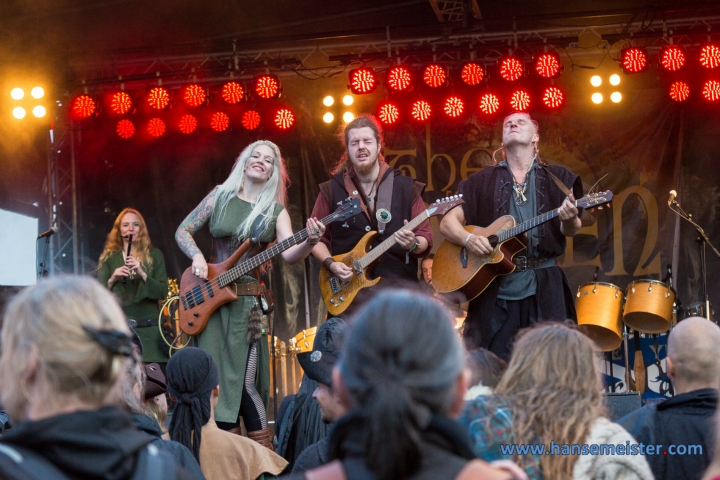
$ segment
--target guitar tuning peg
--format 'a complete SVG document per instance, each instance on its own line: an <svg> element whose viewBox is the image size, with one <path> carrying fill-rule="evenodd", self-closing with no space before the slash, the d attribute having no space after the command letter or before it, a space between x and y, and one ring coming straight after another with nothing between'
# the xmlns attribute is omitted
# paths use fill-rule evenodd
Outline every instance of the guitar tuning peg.
<svg viewBox="0 0 720 480"><path fill-rule="evenodd" d="M463 194L459 194L459 197L462 198L463 196Z"/></svg>

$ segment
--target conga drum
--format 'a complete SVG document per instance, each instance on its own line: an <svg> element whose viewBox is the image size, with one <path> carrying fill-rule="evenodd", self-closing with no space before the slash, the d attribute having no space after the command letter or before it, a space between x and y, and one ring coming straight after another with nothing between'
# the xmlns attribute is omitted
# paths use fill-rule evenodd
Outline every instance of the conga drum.
<svg viewBox="0 0 720 480"><path fill-rule="evenodd" d="M595 282L583 285L577 290L576 307L579 329L593 340L601 351L613 351L621 345L623 328L622 319L622 309L624 293L619 287L608 283Z"/></svg>
<svg viewBox="0 0 720 480"><path fill-rule="evenodd" d="M662 282L654 280L638 280L632 282L628 285L623 320L631 329L644 333L655 334L667 332L672 319L676 295L673 289L668 285Z"/></svg>

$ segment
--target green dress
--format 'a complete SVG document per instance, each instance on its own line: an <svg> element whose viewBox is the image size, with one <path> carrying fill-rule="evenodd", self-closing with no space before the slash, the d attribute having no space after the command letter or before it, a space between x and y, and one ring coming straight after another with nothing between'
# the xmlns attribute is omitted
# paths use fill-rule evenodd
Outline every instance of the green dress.
<svg viewBox="0 0 720 480"><path fill-rule="evenodd" d="M127 279L126 284L121 280L116 281L110 290L118 297L122 308L128 319L141 320L158 319L159 311L158 300L166 299L168 284L167 276L163 254L157 248L150 248L150 254L153 264L149 267L143 264L143 269L147 275L147 281L143 281L139 275L135 275L133 280ZM142 361L146 363L157 362L168 362L168 349L161 350L160 345L162 341L157 325L154 326L140 327L135 329L143 344L143 356ZM107 287L108 281L116 269L124 265L124 258L122 252L114 252L100 266L97 273L97 278L100 283Z"/></svg>
<svg viewBox="0 0 720 480"><path fill-rule="evenodd" d="M249 313L255 302L255 296L240 296L238 301L225 304L213 313L202 333L196 337L196 345L209 353L218 365L220 390L219 400L215 413L215 421L233 423L237 421L239 412L249 349L247 334ZM240 223L251 213L253 205L235 196L231 198L223 214L219 215L219 208L216 203L210 223L210 232L214 238L232 237ZM267 410L269 400L270 379L269 364L269 353L267 335L263 334L257 345L258 357L257 375L255 384ZM269 225L260 237L260 243L269 243L275 239L275 224L278 216L284 207L276 202ZM247 275L238 279L238 283L258 283L257 279ZM235 242L239 245L243 242Z"/></svg>

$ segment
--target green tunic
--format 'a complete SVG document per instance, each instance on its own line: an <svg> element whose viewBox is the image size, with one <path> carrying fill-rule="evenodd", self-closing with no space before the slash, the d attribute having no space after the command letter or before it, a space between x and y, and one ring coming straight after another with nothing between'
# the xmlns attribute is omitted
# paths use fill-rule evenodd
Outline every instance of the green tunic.
<svg viewBox="0 0 720 480"><path fill-rule="evenodd" d="M202 333L196 337L196 345L210 353L218 366L220 390L219 402L215 411L215 421L233 423L238 419L249 348L247 333L249 312L255 301L255 296L240 296L238 301L226 304L213 313ZM218 216L219 208L216 204L210 224L210 231L214 238L230 237L234 235L238 225L251 213L253 205L235 196L231 198L223 214ZM267 409L269 399L270 380L269 367L269 353L267 335L264 334L258 342L258 363L257 376L255 381L257 389ZM269 225L260 237L260 243L269 243L275 239L275 224L278 216L284 207L276 203ZM255 278L247 275L238 280L239 283L258 283Z"/></svg>
<svg viewBox="0 0 720 480"><path fill-rule="evenodd" d="M157 248L150 248L150 255L153 263L149 268L143 264L143 269L147 275L146 282L137 274L132 281L128 278L126 284L121 280L114 283L111 290L119 299L122 308L127 318L137 320L158 319L159 311L158 300L164 300L167 295L168 281L163 254ZM143 344L143 356L142 361L146 363L157 362L168 362L168 350L160 348L161 337L157 325L146 327L140 327L135 329ZM122 252L115 252L108 257L98 269L97 278L100 283L107 287L108 281L116 269L124 265L124 258Z"/></svg>

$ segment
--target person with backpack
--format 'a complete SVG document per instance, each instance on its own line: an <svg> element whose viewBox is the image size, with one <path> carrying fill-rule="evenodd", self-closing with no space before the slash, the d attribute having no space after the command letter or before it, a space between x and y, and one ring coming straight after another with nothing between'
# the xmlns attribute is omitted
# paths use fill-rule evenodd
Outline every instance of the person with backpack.
<svg viewBox="0 0 720 480"><path fill-rule="evenodd" d="M119 385L130 362L138 361L134 354L130 332L124 315L115 297L94 279L76 276L61 276L45 280L20 292L9 304L3 319L2 336L2 358L0 362L0 397L14 424L0 440L0 478L14 480L63 480L72 479L143 480L184 480L195 478L151 444L153 437L135 429L130 415L114 406L119 402Z"/></svg>

